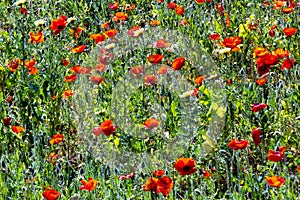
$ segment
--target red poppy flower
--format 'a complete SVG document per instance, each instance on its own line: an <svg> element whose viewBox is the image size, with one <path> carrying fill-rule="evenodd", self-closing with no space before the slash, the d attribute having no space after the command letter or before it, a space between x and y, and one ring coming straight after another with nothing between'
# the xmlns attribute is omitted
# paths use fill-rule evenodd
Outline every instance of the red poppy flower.
<svg viewBox="0 0 300 200"><path fill-rule="evenodd" d="M294 59L291 59L287 58L287 59L283 61L281 68L281 70L288 69L292 68L294 65Z"/></svg>
<svg viewBox="0 0 300 200"><path fill-rule="evenodd" d="M300 164L297 169L300 174Z"/></svg>
<svg viewBox="0 0 300 200"><path fill-rule="evenodd" d="M256 82L258 85L264 85L267 81L267 80L264 76L263 78L257 79Z"/></svg>
<svg viewBox="0 0 300 200"><path fill-rule="evenodd" d="M107 36L104 34L92 34L91 33L90 38L94 40L96 44L98 44L106 40Z"/></svg>
<svg viewBox="0 0 300 200"><path fill-rule="evenodd" d="M19 69L22 64L22 62L20 58L15 58L12 63L8 63L8 68L9 68L11 72L15 72L15 70Z"/></svg>
<svg viewBox="0 0 300 200"><path fill-rule="evenodd" d="M195 84L198 85L202 84L203 80L204 80L205 76L198 76L194 81Z"/></svg>
<svg viewBox="0 0 300 200"><path fill-rule="evenodd" d="M252 112L257 112L267 107L269 105L262 103L254 103L256 104L251 104L252 110Z"/></svg>
<svg viewBox="0 0 300 200"><path fill-rule="evenodd" d="M70 68L70 71L77 74L77 73L81 73L79 72L81 71L83 67L79 65L76 65L72 68Z"/></svg>
<svg viewBox="0 0 300 200"><path fill-rule="evenodd" d="M245 149L249 144L247 140L236 140L234 137L228 144L228 145L231 149L236 150Z"/></svg>
<svg viewBox="0 0 300 200"><path fill-rule="evenodd" d="M115 29L108 29L110 30L106 30L103 34L104 34L108 37L113 37L119 32Z"/></svg>
<svg viewBox="0 0 300 200"><path fill-rule="evenodd" d="M48 200L55 200L59 198L60 196L60 192L57 191L53 189L48 189L43 192L43 197Z"/></svg>
<svg viewBox="0 0 300 200"><path fill-rule="evenodd" d="M225 38L222 43L225 47L233 49L238 45L243 42L242 38L236 36L232 36L232 37Z"/></svg>
<svg viewBox="0 0 300 200"><path fill-rule="evenodd" d="M70 64L70 60L68 58L66 59L61 59L61 61L64 66L68 66Z"/></svg>
<svg viewBox="0 0 300 200"><path fill-rule="evenodd" d="M206 178L210 178L210 172L206 170L203 171L203 176Z"/></svg>
<svg viewBox="0 0 300 200"><path fill-rule="evenodd" d="M142 74L144 70L142 66L135 66L130 69L131 74L135 75L135 77L139 79L141 74Z"/></svg>
<svg viewBox="0 0 300 200"><path fill-rule="evenodd" d="M55 159L56 160L57 160L57 156L56 153L52 152L51 154L50 152L49 161L52 165L55 165L56 163Z"/></svg>
<svg viewBox="0 0 300 200"><path fill-rule="evenodd" d="M59 34L67 25L68 24L67 19L67 17L63 15L61 16L57 19L53 20L50 25L50 29L52 30L55 35Z"/></svg>
<svg viewBox="0 0 300 200"><path fill-rule="evenodd" d="M267 183L272 187L274 187L278 188L282 186L285 182L285 179L283 177L275 176L267 176L266 179Z"/></svg>
<svg viewBox="0 0 300 200"><path fill-rule="evenodd" d="M184 12L184 6L177 6L175 9L176 14L178 15L182 15Z"/></svg>
<svg viewBox="0 0 300 200"><path fill-rule="evenodd" d="M147 179L145 185L142 186L142 189L145 191L152 191L158 194L160 192L157 189L157 183L159 179L160 178L153 177L151 177Z"/></svg>
<svg viewBox="0 0 300 200"><path fill-rule="evenodd" d="M11 128L13 132L18 134L24 132L25 130L26 129L22 126L12 126Z"/></svg>
<svg viewBox="0 0 300 200"><path fill-rule="evenodd" d="M220 39L220 35L215 33L213 34L212 34L209 36L210 40L216 40Z"/></svg>
<svg viewBox="0 0 300 200"><path fill-rule="evenodd" d="M185 58L184 57L180 57L175 59L174 60L172 64L172 69L175 70L180 70L185 64Z"/></svg>
<svg viewBox="0 0 300 200"><path fill-rule="evenodd" d="M256 47L254 50L253 55L254 59L256 57L261 57L269 53L269 52L266 48L260 47Z"/></svg>
<svg viewBox="0 0 300 200"><path fill-rule="evenodd" d="M161 169L160 170L152 171L153 176L160 177L164 175L165 171Z"/></svg>
<svg viewBox="0 0 300 200"><path fill-rule="evenodd" d="M65 77L65 82L72 82L76 80L76 74L73 74Z"/></svg>
<svg viewBox="0 0 300 200"><path fill-rule="evenodd" d="M97 136L98 136L102 133L107 136L108 136L114 133L117 127L118 126L113 126L112 124L114 123L110 120L107 120L103 122L100 126L101 127L95 128L93 129L93 133Z"/></svg>
<svg viewBox="0 0 300 200"><path fill-rule="evenodd" d="M144 83L148 85L153 85L157 83L157 77L154 75L150 75L146 74L144 78Z"/></svg>
<svg viewBox="0 0 300 200"><path fill-rule="evenodd" d="M132 173L125 175L118 175L118 177L120 180L124 180L129 179L134 176L134 175L133 171Z"/></svg>
<svg viewBox="0 0 300 200"><path fill-rule="evenodd" d="M90 80L93 84L98 85L101 83L102 83L103 79L102 77L98 76L92 76L91 75Z"/></svg>
<svg viewBox="0 0 300 200"><path fill-rule="evenodd" d="M72 90L65 90L62 95L63 98L67 98L75 94Z"/></svg>
<svg viewBox="0 0 300 200"><path fill-rule="evenodd" d="M178 171L180 175L189 175L197 171L197 169L195 167L196 163L194 159L192 158L186 158L182 157L178 159L177 160L174 165L174 168Z"/></svg>
<svg viewBox="0 0 300 200"><path fill-rule="evenodd" d="M11 118L7 117L3 119L3 122L5 126L7 126L11 125Z"/></svg>
<svg viewBox="0 0 300 200"><path fill-rule="evenodd" d="M105 65L101 63L99 63L99 64L95 66L94 70L101 73L105 71L106 71L106 65Z"/></svg>
<svg viewBox="0 0 300 200"><path fill-rule="evenodd" d="M164 65L162 66L157 70L157 74L162 75L166 73L167 73L168 69L167 66Z"/></svg>
<svg viewBox="0 0 300 200"><path fill-rule="evenodd" d="M261 128L259 127L257 127L253 129L252 133L252 137L254 141L256 147L261 141Z"/></svg>
<svg viewBox="0 0 300 200"><path fill-rule="evenodd" d="M162 196L167 196L170 192L173 186L173 182L171 178L167 176L165 176L160 178L159 178L157 182L157 191L158 191L164 195Z"/></svg>
<svg viewBox="0 0 300 200"><path fill-rule="evenodd" d="M169 47L170 46L170 42L169 44L166 40L162 39L158 39L157 41L152 44L152 47L157 48L162 48Z"/></svg>
<svg viewBox="0 0 300 200"><path fill-rule="evenodd" d="M160 121L154 118L150 118L148 119L144 122L143 127L149 130L154 128L158 126L159 126L160 122Z"/></svg>
<svg viewBox="0 0 300 200"><path fill-rule="evenodd" d="M51 145L61 143L62 142L64 138L63 134L58 133L60 134L53 135L51 141L50 139L50 143Z"/></svg>
<svg viewBox="0 0 300 200"><path fill-rule="evenodd" d="M81 46L74 47L71 51L74 53L80 53L84 51L86 47L85 45L79 45Z"/></svg>
<svg viewBox="0 0 300 200"><path fill-rule="evenodd" d="M286 147L284 146L283 146L279 148L279 151L269 150L268 153L268 160L270 161L277 162L283 159L284 157L283 153Z"/></svg>
<svg viewBox="0 0 300 200"><path fill-rule="evenodd" d="M205 2L205 0L196 0L194 1L198 4L201 4Z"/></svg>
<svg viewBox="0 0 300 200"><path fill-rule="evenodd" d="M297 32L297 28L284 28L283 31L286 36L289 37L293 35Z"/></svg>
<svg viewBox="0 0 300 200"><path fill-rule="evenodd" d="M80 38L81 33L84 31L86 31L86 28L82 27L79 26L79 28L78 26L75 32L73 30L75 38Z"/></svg>
<svg viewBox="0 0 300 200"><path fill-rule="evenodd" d="M39 43L45 42L44 41L44 37L42 33L43 32L38 32L36 33L30 32L30 39L27 41L32 44Z"/></svg>
<svg viewBox="0 0 300 200"><path fill-rule="evenodd" d="M117 3L113 3L109 4L109 8L112 10L118 10L119 8L119 3L115 2Z"/></svg>
<svg viewBox="0 0 300 200"><path fill-rule="evenodd" d="M82 180L80 181L82 184L79 189L82 190L92 191L93 190L96 188L98 181L92 178L88 178L88 181Z"/></svg>
<svg viewBox="0 0 300 200"><path fill-rule="evenodd" d="M163 55L158 54L154 54L149 56L148 55L147 60L153 65L157 64L161 63L161 62L164 57Z"/></svg>
<svg viewBox="0 0 300 200"><path fill-rule="evenodd" d="M171 2L167 4L167 8L170 9L174 10L178 5L174 2Z"/></svg>
<svg viewBox="0 0 300 200"><path fill-rule="evenodd" d="M282 11L283 14L288 14L292 13L294 9L293 6L288 6L290 7L283 8Z"/></svg>

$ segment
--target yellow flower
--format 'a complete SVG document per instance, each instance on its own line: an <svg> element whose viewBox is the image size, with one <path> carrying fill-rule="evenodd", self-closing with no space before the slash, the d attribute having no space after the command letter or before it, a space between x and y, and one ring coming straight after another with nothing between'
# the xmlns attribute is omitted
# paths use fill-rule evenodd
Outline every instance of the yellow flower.
<svg viewBox="0 0 300 200"><path fill-rule="evenodd" d="M26 3L27 0L20 0L16 2L15 1L15 5L19 6L20 5Z"/></svg>

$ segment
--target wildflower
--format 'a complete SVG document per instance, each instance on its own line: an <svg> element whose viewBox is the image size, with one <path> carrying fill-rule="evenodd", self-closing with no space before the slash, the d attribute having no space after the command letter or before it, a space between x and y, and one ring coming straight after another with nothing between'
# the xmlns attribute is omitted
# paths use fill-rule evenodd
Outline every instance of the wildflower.
<svg viewBox="0 0 300 200"><path fill-rule="evenodd" d="M19 69L22 63L22 62L20 58L15 58L12 63L8 63L8 69L9 67L11 72L15 72L15 70Z"/></svg>
<svg viewBox="0 0 300 200"><path fill-rule="evenodd" d="M75 17L71 17L67 19L67 22L70 23L77 20L77 18Z"/></svg>
<svg viewBox="0 0 300 200"><path fill-rule="evenodd" d="M125 175L118 175L118 177L120 180L124 180L132 178L134 175L133 171L132 173Z"/></svg>
<svg viewBox="0 0 300 200"><path fill-rule="evenodd" d="M182 26L187 26L188 25L188 21L185 19L184 19L180 21L179 25Z"/></svg>
<svg viewBox="0 0 300 200"><path fill-rule="evenodd" d="M212 40L216 40L220 39L220 35L215 33L210 35L209 34L209 39Z"/></svg>
<svg viewBox="0 0 300 200"><path fill-rule="evenodd" d="M157 74L162 75L166 73L167 73L168 68L166 68L168 67L164 65L162 66L157 70Z"/></svg>
<svg viewBox="0 0 300 200"><path fill-rule="evenodd" d="M40 26L45 24L46 22L46 21L42 19L38 19L40 20L37 20L34 22L35 26Z"/></svg>
<svg viewBox="0 0 300 200"><path fill-rule="evenodd" d="M56 153L52 152L51 154L50 152L49 158L49 162L53 165L57 164L56 163L56 161L54 161L58 158L57 157Z"/></svg>
<svg viewBox="0 0 300 200"><path fill-rule="evenodd" d="M151 177L146 180L146 184L142 186L142 189L145 191L153 191L158 194L159 192L157 189L157 182L159 178Z"/></svg>
<svg viewBox="0 0 300 200"><path fill-rule="evenodd" d="M257 66L256 65L257 70L260 75L263 75L269 72L270 68L274 65L275 65L279 62L278 57L269 53L267 54L266 54L262 56L257 59L256 60L255 62Z"/></svg>
<svg viewBox="0 0 300 200"><path fill-rule="evenodd" d="M160 177L164 175L165 173L165 171L161 169L154 171L152 171L153 176Z"/></svg>
<svg viewBox="0 0 300 200"><path fill-rule="evenodd" d="M173 182L171 178L167 176L165 176L160 178L159 178L157 182L157 191L158 191L164 195L162 196L167 196L170 192L173 186Z"/></svg>
<svg viewBox="0 0 300 200"><path fill-rule="evenodd" d="M18 6L26 3L27 0L17 0L19 1L15 2L15 5Z"/></svg>
<svg viewBox="0 0 300 200"><path fill-rule="evenodd" d="M164 57L163 55L158 54L154 54L149 56L148 55L147 59L152 65L161 63L161 62Z"/></svg>
<svg viewBox="0 0 300 200"><path fill-rule="evenodd" d="M67 17L65 15L61 15L58 19L53 20L50 25L50 29L52 30L55 35L59 34L60 32L64 30L64 29L67 25L68 23L67 21Z"/></svg>
<svg viewBox="0 0 300 200"><path fill-rule="evenodd" d="M60 134L56 134L52 136L52 138L49 143L52 145L54 144L58 144L62 142L64 138L63 134L62 134L58 133Z"/></svg>
<svg viewBox="0 0 300 200"><path fill-rule="evenodd" d="M179 6L174 2L171 2L167 4L167 8L169 9L173 9L171 10L177 9L175 8Z"/></svg>
<svg viewBox="0 0 300 200"><path fill-rule="evenodd" d="M74 93L73 91L68 89L69 90L65 90L62 95L63 98L67 98L75 94Z"/></svg>
<svg viewBox="0 0 300 200"><path fill-rule="evenodd" d="M298 171L299 174L300 172L300 164L297 169Z"/></svg>
<svg viewBox="0 0 300 200"><path fill-rule="evenodd" d="M64 66L68 66L70 64L70 60L67 58L65 59L61 59L61 61Z"/></svg>
<svg viewBox="0 0 300 200"><path fill-rule="evenodd" d="M234 137L228 144L228 145L231 149L236 150L245 149L249 144L247 140L236 140Z"/></svg>
<svg viewBox="0 0 300 200"><path fill-rule="evenodd" d="M128 34L130 36L134 38L136 38L140 36L144 31L144 29L142 28L139 27L141 26L134 26L133 28L129 29Z"/></svg>
<svg viewBox="0 0 300 200"><path fill-rule="evenodd" d="M297 28L284 28L283 31L286 36L289 37L293 35L297 32Z"/></svg>
<svg viewBox="0 0 300 200"><path fill-rule="evenodd" d="M203 171L203 176L206 178L210 178L210 172L206 170Z"/></svg>
<svg viewBox="0 0 300 200"><path fill-rule="evenodd" d="M261 57L269 53L270 52L266 49L262 47L256 47L253 52L253 56L254 58L257 57Z"/></svg>
<svg viewBox="0 0 300 200"><path fill-rule="evenodd" d="M288 69L292 68L293 67L295 62L294 59L290 59L288 58L284 60L281 67L281 70Z"/></svg>
<svg viewBox="0 0 300 200"><path fill-rule="evenodd" d="M122 21L126 21L128 17L128 15L123 12L117 12L116 15L111 19L114 21L118 23L118 22Z"/></svg>
<svg viewBox="0 0 300 200"><path fill-rule="evenodd" d="M156 26L160 25L160 20L152 20L150 23L151 26Z"/></svg>
<svg viewBox="0 0 300 200"><path fill-rule="evenodd" d="M269 186L270 185L271 187L275 187L278 188L282 186L285 182L285 179L283 177L275 176L268 176L267 175L266 180Z"/></svg>
<svg viewBox="0 0 300 200"><path fill-rule="evenodd" d="M263 78L257 79L256 82L258 85L264 85L267 81L267 80L264 76Z"/></svg>
<svg viewBox="0 0 300 200"><path fill-rule="evenodd" d="M158 126L159 126L160 122L160 121L154 118L150 118L148 119L144 122L143 127L149 130L154 128Z"/></svg>
<svg viewBox="0 0 300 200"><path fill-rule="evenodd" d="M202 4L206 1L204 0L196 0L194 1L198 4Z"/></svg>
<svg viewBox="0 0 300 200"><path fill-rule="evenodd" d="M53 189L52 188L51 186L50 188L44 191L43 193L43 197L48 200L55 200L59 198L60 196L60 192L57 191Z"/></svg>
<svg viewBox="0 0 300 200"><path fill-rule="evenodd" d="M106 30L103 34L107 36L108 37L113 37L119 32L115 29L108 29L110 30Z"/></svg>
<svg viewBox="0 0 300 200"><path fill-rule="evenodd" d="M184 6L177 6L175 9L176 14L178 15L182 15L184 12Z"/></svg>
<svg viewBox="0 0 300 200"><path fill-rule="evenodd" d="M102 83L103 79L102 77L98 76L92 76L91 75L90 80L93 84L98 85L101 83Z"/></svg>
<svg viewBox="0 0 300 200"><path fill-rule="evenodd" d="M101 63L99 63L99 64L95 66L94 70L101 73L105 71L106 69L106 65L105 65Z"/></svg>
<svg viewBox="0 0 300 200"><path fill-rule="evenodd" d="M109 4L109 8L112 10L118 10L119 8L119 3L115 2L117 3L113 3Z"/></svg>
<svg viewBox="0 0 300 200"><path fill-rule="evenodd" d="M288 6L290 7L283 8L282 11L283 14L288 14L292 13L294 9L293 6Z"/></svg>
<svg viewBox="0 0 300 200"><path fill-rule="evenodd" d="M76 80L76 74L73 74L65 77L65 82L72 82Z"/></svg>
<svg viewBox="0 0 300 200"><path fill-rule="evenodd" d="M95 128L93 129L93 133L97 136L101 135L99 134L102 133L107 136L108 136L114 133L117 127L118 126L113 126L112 124L114 123L110 120L108 120L104 121L103 123L101 123L100 127Z"/></svg>
<svg viewBox="0 0 300 200"><path fill-rule="evenodd" d="M289 56L290 54L291 53L287 50L285 50L281 48L278 48L272 51L272 55L277 56L278 59L284 58Z"/></svg>
<svg viewBox="0 0 300 200"><path fill-rule="evenodd" d="M173 62L172 65L172 69L175 70L180 70L185 64L185 58L183 57L178 57L180 58L176 58Z"/></svg>
<svg viewBox="0 0 300 200"><path fill-rule="evenodd" d="M70 50L74 53L80 53L84 51L86 47L85 45L79 45L81 46L77 46Z"/></svg>
<svg viewBox="0 0 300 200"><path fill-rule="evenodd" d="M92 178L88 178L88 181L83 180L79 181L84 185L80 186L80 188L78 189L83 190L91 191L94 190L96 188L98 181Z"/></svg>
<svg viewBox="0 0 300 200"><path fill-rule="evenodd" d="M74 34L75 38L80 38L80 34L85 31L86 31L86 28L82 27L79 26L76 30Z"/></svg>
<svg viewBox="0 0 300 200"><path fill-rule="evenodd" d="M30 39L27 41L32 44L39 43L45 42L44 41L44 37L42 33L43 32L37 32L36 34L32 32L30 32Z"/></svg>
<svg viewBox="0 0 300 200"><path fill-rule="evenodd" d="M180 175L188 175L192 174L198 170L195 167L196 163L194 159L192 158L186 158L182 157L178 159L177 160L174 165L175 170L177 170L178 171Z"/></svg>
<svg viewBox="0 0 300 200"><path fill-rule="evenodd" d="M283 146L279 148L279 151L269 150L268 153L268 160L270 161L277 162L283 159L284 157L283 153L286 147L284 146Z"/></svg>
<svg viewBox="0 0 300 200"><path fill-rule="evenodd" d="M198 85L202 84L203 80L204 80L205 76L200 76L196 77L196 79L194 81L195 84Z"/></svg>
<svg viewBox="0 0 300 200"><path fill-rule="evenodd" d="M13 132L18 134L24 132L25 128L22 126L12 126L11 128Z"/></svg>
<svg viewBox="0 0 300 200"><path fill-rule="evenodd" d="M21 8L20 9L21 14L26 15L28 14L28 12L26 8L23 7Z"/></svg>
<svg viewBox="0 0 300 200"><path fill-rule="evenodd" d="M256 147L261 141L261 130L260 132L261 128L259 127L257 127L253 129L252 133L252 137L254 141Z"/></svg>
<svg viewBox="0 0 300 200"><path fill-rule="evenodd" d="M268 105L264 103L254 103L256 104L251 104L252 110L252 112L257 112L267 107Z"/></svg>
<svg viewBox="0 0 300 200"><path fill-rule="evenodd" d="M170 46L170 42L169 44L166 40L162 39L158 39L157 41L152 44L152 47L157 48L162 48L169 47Z"/></svg>
<svg viewBox="0 0 300 200"><path fill-rule="evenodd" d="M126 4L125 6L125 10L128 11L133 10L135 7L135 5L131 3L132 4Z"/></svg>
<svg viewBox="0 0 300 200"><path fill-rule="evenodd" d="M144 83L148 85L153 85L157 83L157 79L155 75L150 75L146 74L144 78Z"/></svg>
<svg viewBox="0 0 300 200"><path fill-rule="evenodd" d="M141 74L143 73L143 67L141 66L135 66L130 69L131 74L132 74L136 75L134 76L139 79Z"/></svg>
<svg viewBox="0 0 300 200"><path fill-rule="evenodd" d="M225 38L222 43L225 47L233 49L238 45L243 42L242 38L236 36L232 36L232 37Z"/></svg>
<svg viewBox="0 0 300 200"><path fill-rule="evenodd" d="M3 119L3 122L5 126L7 126L11 125L11 118L7 117Z"/></svg>

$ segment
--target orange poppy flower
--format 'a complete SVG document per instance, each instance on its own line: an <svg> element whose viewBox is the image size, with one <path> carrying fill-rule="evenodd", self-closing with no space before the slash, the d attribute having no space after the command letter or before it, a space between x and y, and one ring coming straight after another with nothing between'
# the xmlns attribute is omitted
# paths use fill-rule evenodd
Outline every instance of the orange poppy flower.
<svg viewBox="0 0 300 200"><path fill-rule="evenodd" d="M278 57L269 53L267 54L266 54L258 58L255 62L257 65L257 70L260 75L262 75L269 72L269 68L273 65L275 65L279 62Z"/></svg>
<svg viewBox="0 0 300 200"><path fill-rule="evenodd" d="M183 57L178 57L180 58L176 58L173 62L172 65L172 69L175 70L180 70L185 64L185 58Z"/></svg>
<svg viewBox="0 0 300 200"><path fill-rule="evenodd" d="M206 178L210 178L210 172L206 170L203 171L203 176Z"/></svg>
<svg viewBox="0 0 300 200"><path fill-rule="evenodd" d="M106 65L105 65L101 63L99 63L99 64L95 66L94 70L101 73L105 71L106 69Z"/></svg>
<svg viewBox="0 0 300 200"><path fill-rule="evenodd" d="M107 136L108 136L114 133L117 127L118 126L113 126L112 124L114 123L110 120L106 120L102 123L101 123L100 127L96 128L93 129L93 133L97 136L98 136L102 133Z"/></svg>
<svg viewBox="0 0 300 200"><path fill-rule="evenodd" d="M58 34L66 27L68 23L67 21L67 17L63 15L61 16L57 19L53 20L50 25L50 29L52 30L55 35Z"/></svg>
<svg viewBox="0 0 300 200"><path fill-rule="evenodd" d="M169 44L166 40L162 39L158 39L157 41L152 44L152 47L157 48L162 48L169 47L170 46L170 42Z"/></svg>
<svg viewBox="0 0 300 200"><path fill-rule="evenodd" d="M32 75L37 74L38 73L38 69L35 67L30 67L32 68L28 68L28 73Z"/></svg>
<svg viewBox="0 0 300 200"><path fill-rule="evenodd" d="M110 30L107 30L103 33L108 37L113 37L119 32L115 29L108 29Z"/></svg>
<svg viewBox="0 0 300 200"><path fill-rule="evenodd" d="M228 144L228 145L231 149L236 150L245 149L249 144L247 140L236 140L234 137Z"/></svg>
<svg viewBox="0 0 300 200"><path fill-rule="evenodd" d="M91 33L90 38L94 40L96 44L100 43L106 40L107 36L104 34L92 34Z"/></svg>
<svg viewBox="0 0 300 200"><path fill-rule="evenodd" d="M24 132L25 130L26 129L22 126L12 126L11 128L13 132L18 134Z"/></svg>
<svg viewBox="0 0 300 200"><path fill-rule="evenodd" d="M272 54L278 57L278 59L284 58L289 56L290 54L291 53L287 50L285 50L281 48L277 48L277 49L272 51Z"/></svg>
<svg viewBox="0 0 300 200"><path fill-rule="evenodd" d="M232 37L225 38L222 43L225 47L233 49L233 48L238 47L236 46L243 42L242 38L236 36L232 36Z"/></svg>
<svg viewBox="0 0 300 200"><path fill-rule="evenodd" d="M284 146L283 146L279 148L279 151L269 150L268 153L268 160L270 161L277 162L283 159L284 157L283 153L286 147Z"/></svg>
<svg viewBox="0 0 300 200"><path fill-rule="evenodd" d="M160 177L164 175L165 173L165 171L161 169L160 170L152 171L153 176Z"/></svg>
<svg viewBox="0 0 300 200"><path fill-rule="evenodd" d="M170 192L171 191L173 186L173 182L171 178L167 176L166 176L159 178L157 182L157 191L158 191L164 195L162 196L167 196Z"/></svg>
<svg viewBox="0 0 300 200"><path fill-rule="evenodd" d="M92 191L93 190L96 188L98 181L92 178L88 178L88 181L82 180L80 181L82 184L79 189L82 190Z"/></svg>
<svg viewBox="0 0 300 200"><path fill-rule="evenodd" d="M289 14L293 12L294 10L293 6L288 6L290 7L283 8L282 11L283 14Z"/></svg>
<svg viewBox="0 0 300 200"><path fill-rule="evenodd" d="M225 24L227 28L230 27L231 19L230 18L226 18L225 23Z"/></svg>
<svg viewBox="0 0 300 200"><path fill-rule="evenodd" d="M264 85L267 81L267 80L264 76L263 78L257 79L256 82L258 85Z"/></svg>
<svg viewBox="0 0 300 200"><path fill-rule="evenodd" d="M175 9L176 14L178 15L182 15L184 12L184 6L177 6Z"/></svg>
<svg viewBox="0 0 300 200"><path fill-rule="evenodd" d="M80 73L80 71L81 71L83 67L79 65L76 65L72 68L70 68L70 71L74 73Z"/></svg>
<svg viewBox="0 0 300 200"><path fill-rule="evenodd" d="M174 165L175 171L176 169L179 173L179 175L188 175L192 174L198 170L195 168L196 164L195 160L192 158L186 158L182 157L178 159L177 160Z"/></svg>
<svg viewBox="0 0 300 200"><path fill-rule="evenodd" d="M284 28L283 31L286 36L289 37L293 35L297 32L297 28Z"/></svg>
<svg viewBox="0 0 300 200"><path fill-rule="evenodd" d="M254 141L256 147L261 141L261 128L259 127L257 127L253 129L252 133L252 137Z"/></svg>
<svg viewBox="0 0 300 200"><path fill-rule="evenodd" d="M65 90L62 95L63 98L67 98L75 94L74 93L72 90Z"/></svg>
<svg viewBox="0 0 300 200"><path fill-rule="evenodd" d="M291 59L287 58L287 59L283 61L281 68L281 70L288 69L292 68L294 65L294 61L295 63L294 59Z"/></svg>
<svg viewBox="0 0 300 200"><path fill-rule="evenodd" d="M61 61L64 66L68 66L70 64L70 60L68 58L66 59L61 59Z"/></svg>
<svg viewBox="0 0 300 200"><path fill-rule="evenodd" d="M282 186L285 182L285 179L283 177L275 176L268 176L267 175L266 180L269 186L270 185L271 187L275 187L278 188Z"/></svg>
<svg viewBox="0 0 300 200"><path fill-rule="evenodd" d="M49 161L49 162L54 165L56 164L56 161L54 161L58 158L57 157L56 153L52 152L52 154L51 152L49 158L50 156Z"/></svg>
<svg viewBox="0 0 300 200"><path fill-rule="evenodd" d="M79 26L76 30L74 34L75 38L80 38L80 34L85 31L86 31L86 28L82 27Z"/></svg>
<svg viewBox="0 0 300 200"><path fill-rule="evenodd" d="M141 74L142 74L144 70L142 66L135 66L130 69L131 74L134 74L136 78L138 78L139 79Z"/></svg>
<svg viewBox="0 0 300 200"><path fill-rule="evenodd" d="M167 73L168 69L167 66L164 65L162 66L157 70L157 74L162 75L166 73Z"/></svg>
<svg viewBox="0 0 300 200"><path fill-rule="evenodd" d="M254 50L253 57L255 58L256 57L260 57L265 55L269 53L270 52L266 49L262 47L256 47Z"/></svg>
<svg viewBox="0 0 300 200"><path fill-rule="evenodd" d="M300 166L299 164L298 169L297 167L299 174L300 172Z"/></svg>
<svg viewBox="0 0 300 200"><path fill-rule="evenodd" d="M145 185L142 186L142 189L145 191L152 191L158 194L160 192L157 189L157 183L159 179L160 178L153 177L151 177L147 179Z"/></svg>
<svg viewBox="0 0 300 200"><path fill-rule="evenodd" d="M150 23L151 26L156 26L160 25L160 20L152 20Z"/></svg>
<svg viewBox="0 0 300 200"><path fill-rule="evenodd" d="M150 118L148 119L144 122L143 127L149 130L154 128L158 126L160 125L158 124L162 123L158 120L154 118Z"/></svg>
<svg viewBox="0 0 300 200"><path fill-rule="evenodd" d="M216 40L220 39L220 35L216 33L212 33L214 34L209 35L210 40Z"/></svg>
<svg viewBox="0 0 300 200"><path fill-rule="evenodd" d="M22 62L20 58L15 58L12 63L8 63L8 68L9 68L11 72L15 72L15 70L19 69L22 64Z"/></svg>
<svg viewBox="0 0 300 200"><path fill-rule="evenodd" d="M84 51L86 47L85 45L79 45L81 46L74 47L71 51L74 53L80 53Z"/></svg>
<svg viewBox="0 0 300 200"><path fill-rule="evenodd" d="M58 144L62 142L64 138L63 134L62 134L58 133L60 134L56 134L52 136L52 138L49 143L52 145L54 144Z"/></svg>
<svg viewBox="0 0 300 200"><path fill-rule="evenodd" d="M204 80L205 76L198 76L194 81L195 84L198 85L202 84L203 80Z"/></svg>
<svg viewBox="0 0 300 200"><path fill-rule="evenodd" d="M102 77L98 76L92 76L91 75L90 80L93 84L98 85L101 83L102 83L103 79Z"/></svg>
<svg viewBox="0 0 300 200"><path fill-rule="evenodd" d="M118 22L122 21L126 21L128 17L128 15L123 12L117 12L116 14L112 19L113 21Z"/></svg>
<svg viewBox="0 0 300 200"><path fill-rule="evenodd" d="M104 28L109 28L110 23L108 22L106 22L102 24L101 27Z"/></svg>
<svg viewBox="0 0 300 200"><path fill-rule="evenodd" d="M251 104L252 110L252 112L257 112L267 107L268 105L264 103L254 103L256 104Z"/></svg>
<svg viewBox="0 0 300 200"><path fill-rule="evenodd" d="M153 85L157 83L157 77L154 75L150 75L146 74L144 78L144 83L148 85Z"/></svg>
<svg viewBox="0 0 300 200"><path fill-rule="evenodd" d="M30 32L30 39L27 41L32 44L39 43L45 42L44 41L44 37L42 33L43 32L37 32L36 34L32 32Z"/></svg>
<svg viewBox="0 0 300 200"><path fill-rule="evenodd" d="M76 80L76 74L73 74L65 77L65 82L72 82Z"/></svg>
<svg viewBox="0 0 300 200"><path fill-rule="evenodd" d="M60 196L60 192L57 191L53 189L48 189L43 192L43 197L48 200L55 200L59 198Z"/></svg>
<svg viewBox="0 0 300 200"><path fill-rule="evenodd" d="M161 63L161 62L164 57L163 55L158 54L154 54L149 56L148 55L147 59L152 65Z"/></svg>

